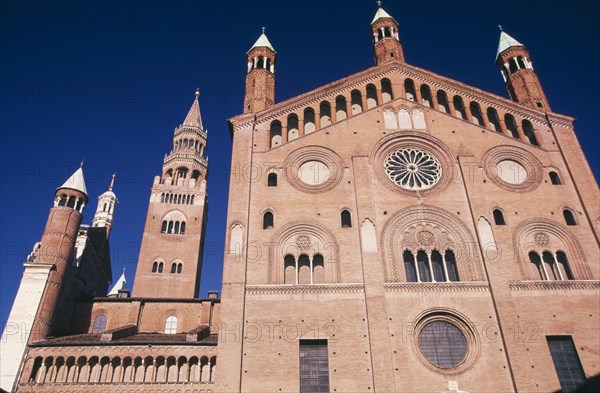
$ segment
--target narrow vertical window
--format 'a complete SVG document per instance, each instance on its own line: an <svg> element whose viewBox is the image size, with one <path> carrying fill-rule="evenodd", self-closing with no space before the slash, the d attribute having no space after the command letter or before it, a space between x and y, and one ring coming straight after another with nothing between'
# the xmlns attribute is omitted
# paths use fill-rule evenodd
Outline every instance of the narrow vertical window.
<svg viewBox="0 0 600 393"><path fill-rule="evenodd" d="M284 283L287 284L296 284L296 262L294 256L290 255L286 255L284 259Z"/></svg>
<svg viewBox="0 0 600 393"><path fill-rule="evenodd" d="M563 278L565 278L569 280L573 280L574 278L572 272L568 263L567 257L565 253L559 250L556 254L556 259L561 268L563 272Z"/></svg>
<svg viewBox="0 0 600 393"><path fill-rule="evenodd" d="M171 270L171 274L175 274L176 273L177 265L176 263L172 263Z"/></svg>
<svg viewBox="0 0 600 393"><path fill-rule="evenodd" d="M165 325L164 334L176 334L177 332L178 319L174 316L170 316L165 320Z"/></svg>
<svg viewBox="0 0 600 393"><path fill-rule="evenodd" d="M184 222L183 220L180 225L180 234L185 234L186 224L185 220Z"/></svg>
<svg viewBox="0 0 600 393"><path fill-rule="evenodd" d="M350 212L347 210L343 210L341 213L341 224L342 228L348 228L352 227L351 216Z"/></svg>
<svg viewBox="0 0 600 393"><path fill-rule="evenodd" d="M425 251L420 250L417 254L417 261L420 280L422 282L430 282L432 281L430 268L429 263L429 259Z"/></svg>
<svg viewBox="0 0 600 393"><path fill-rule="evenodd" d="M441 254L435 249L431 254L431 259L433 271L434 280L437 282L446 282L446 277L443 264L443 260Z"/></svg>
<svg viewBox="0 0 600 393"><path fill-rule="evenodd" d="M406 274L406 278L407 282L417 282L417 275L415 266L415 262L413 254L409 251L407 250L403 252L404 265Z"/></svg>
<svg viewBox="0 0 600 393"><path fill-rule="evenodd" d="M299 377L300 375L300 393L329 393L328 347L327 340L300 340L300 348L299 352L300 364Z"/></svg>
<svg viewBox="0 0 600 393"><path fill-rule="evenodd" d="M448 280L452 282L455 282L460 280L457 268L455 255L453 251L451 250L447 250L444 255L445 262L448 275Z"/></svg>
<svg viewBox="0 0 600 393"><path fill-rule="evenodd" d="M568 226L573 226L577 225L575 218L572 212L568 209L564 209L563 211L563 215L566 223Z"/></svg>
<svg viewBox="0 0 600 393"><path fill-rule="evenodd" d="M181 274L182 272L182 263L179 263L177 266L177 274Z"/></svg>
<svg viewBox="0 0 600 393"><path fill-rule="evenodd" d="M506 225L503 213L502 212L500 209L495 209L493 212L494 221L496 225Z"/></svg>
<svg viewBox="0 0 600 393"><path fill-rule="evenodd" d="M154 262L152 268L152 272L155 273L158 271L158 262Z"/></svg>
<svg viewBox="0 0 600 393"><path fill-rule="evenodd" d="M540 280L546 280L546 276L544 271L540 257L538 253L532 251L530 252L529 253L529 259L531 263L535 266Z"/></svg>
<svg viewBox="0 0 600 393"><path fill-rule="evenodd" d="M546 336L547 342L554 365L560 384L563 393L569 393L574 391L586 382L586 377L574 343L571 336Z"/></svg>
<svg viewBox="0 0 600 393"><path fill-rule="evenodd" d="M263 216L263 229L268 229L273 227L274 223L274 217L272 212L265 212Z"/></svg>
<svg viewBox="0 0 600 393"><path fill-rule="evenodd" d="M102 314L97 316L94 320L92 331L95 334L102 333L105 331L107 323L107 316L104 314Z"/></svg>
<svg viewBox="0 0 600 393"><path fill-rule="evenodd" d="M547 274L548 274L549 278L550 279L557 280L561 280L560 274L558 271L558 267L557 267L553 256L551 252L545 251L542 255L542 259L545 265Z"/></svg>
<svg viewBox="0 0 600 393"><path fill-rule="evenodd" d="M269 173L268 176L268 187L276 187L277 185L277 174L275 173Z"/></svg>
<svg viewBox="0 0 600 393"><path fill-rule="evenodd" d="M549 173L549 177L552 185L561 185L562 183L559 176L557 172L553 171L552 171L550 172Z"/></svg>
<svg viewBox="0 0 600 393"><path fill-rule="evenodd" d="M162 273L164 268L164 263L162 262L160 262L158 266L158 273Z"/></svg>

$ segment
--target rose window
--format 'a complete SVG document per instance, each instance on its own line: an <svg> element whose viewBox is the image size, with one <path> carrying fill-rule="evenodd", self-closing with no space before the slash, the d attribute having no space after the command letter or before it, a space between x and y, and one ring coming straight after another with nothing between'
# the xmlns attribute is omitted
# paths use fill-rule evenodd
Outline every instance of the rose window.
<svg viewBox="0 0 600 393"><path fill-rule="evenodd" d="M384 165L386 174L394 183L403 188L409 190L425 190L431 188L441 179L442 169L439 160L429 153L420 149L408 148L393 151L387 158Z"/></svg>

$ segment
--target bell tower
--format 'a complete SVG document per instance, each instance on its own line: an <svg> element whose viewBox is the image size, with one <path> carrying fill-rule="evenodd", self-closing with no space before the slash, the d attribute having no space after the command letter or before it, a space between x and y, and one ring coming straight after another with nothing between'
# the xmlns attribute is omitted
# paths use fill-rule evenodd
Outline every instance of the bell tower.
<svg viewBox="0 0 600 393"><path fill-rule="evenodd" d="M275 98L275 71L276 53L266 35L264 26L261 35L252 47L247 53L248 58L245 93L244 104L244 113L251 113L261 111L273 105Z"/></svg>
<svg viewBox="0 0 600 393"><path fill-rule="evenodd" d="M208 159L204 156L207 140L207 131L203 128L199 104L199 90L197 90L195 99L182 125L175 129L173 139L173 148L169 154L165 156L161 176L156 176L152 188L133 289L133 297L168 298L197 298L202 265L202 254L207 214L207 200L206 182Z"/></svg>
<svg viewBox="0 0 600 393"><path fill-rule="evenodd" d="M378 2L379 7L371 23L371 33L374 43L374 52L376 65L382 65L394 61L405 62L402 46L399 40L398 27L398 22L381 7L381 1Z"/></svg>
<svg viewBox="0 0 600 393"><path fill-rule="evenodd" d="M508 92L512 100L526 106L543 111L549 111L551 110L541 85L535 72L526 47L515 39L502 30L500 25L501 33L497 52L496 63L500 69Z"/></svg>
<svg viewBox="0 0 600 393"><path fill-rule="evenodd" d="M113 191L115 178L115 174L113 174L108 190L98 197L98 204L96 212L92 221L92 227L106 227L106 233L108 238L113 224L114 214L114 210L118 201Z"/></svg>
<svg viewBox="0 0 600 393"><path fill-rule="evenodd" d="M59 321L60 317L66 314L62 309L66 302L59 301L63 291L64 281L72 268L73 252L82 218L83 210L88 201L88 196L81 166L63 185L56 190L55 195L54 205L50 210L46 226L42 235L40 245L32 259L33 264L44 264L52 266L42 297L37 315L34 321L31 341L36 341L60 332L63 321Z"/></svg>

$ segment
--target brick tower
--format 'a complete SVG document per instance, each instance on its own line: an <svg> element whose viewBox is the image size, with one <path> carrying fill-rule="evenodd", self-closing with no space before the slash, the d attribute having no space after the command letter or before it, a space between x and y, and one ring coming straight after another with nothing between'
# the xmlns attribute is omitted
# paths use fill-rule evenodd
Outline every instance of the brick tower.
<svg viewBox="0 0 600 393"><path fill-rule="evenodd" d="M534 69L527 48L522 44L501 29L500 38L497 53L496 63L500 69L507 89L511 99L514 101L537 110L550 111L550 107Z"/></svg>
<svg viewBox="0 0 600 393"><path fill-rule="evenodd" d="M393 61L405 62L402 46L399 40L398 27L397 21L382 8L379 7L371 24L371 32L374 42L374 50L376 65L381 65Z"/></svg>
<svg viewBox="0 0 600 393"><path fill-rule="evenodd" d="M38 313L34 321L33 330L30 341L34 342L50 335L60 334L62 330L60 316L65 315L64 305L68 302L60 301L65 278L70 276L71 263L75 244L82 218L82 213L88 198L82 168L80 167L63 185L56 190L54 205L50 211L46 226L42 235L41 243L33 262L37 264L45 264L53 266L48 278Z"/></svg>
<svg viewBox="0 0 600 393"><path fill-rule="evenodd" d="M175 129L173 140L173 149L164 159L162 176L156 176L153 184L133 290L133 296L138 297L165 298L193 298L197 297L202 265L202 256L206 219L206 180L208 160L204 156L207 140L207 132L203 129L197 90L195 99L183 124Z"/></svg>
<svg viewBox="0 0 600 393"><path fill-rule="evenodd" d="M246 78L246 86L244 104L244 113L251 113L263 110L273 105L275 98L275 71L276 53L264 32L264 27L262 34L247 53L248 59L248 66Z"/></svg>

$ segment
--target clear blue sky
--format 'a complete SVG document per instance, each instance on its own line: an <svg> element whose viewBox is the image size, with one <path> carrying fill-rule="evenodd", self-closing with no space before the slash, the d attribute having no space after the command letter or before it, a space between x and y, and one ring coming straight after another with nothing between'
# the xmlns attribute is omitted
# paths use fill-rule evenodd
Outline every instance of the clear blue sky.
<svg viewBox="0 0 600 393"><path fill-rule="evenodd" d="M64 182L84 157L86 181L91 201L84 214L84 223L92 222L96 197L107 188L113 170L118 174L115 191L119 199L111 242L114 279L125 266L130 285L133 280L152 181L161 171L162 158L171 148L173 129L182 122L192 102L196 86L202 88L201 112L209 137L209 216L201 293L220 288L231 144L226 119L241 112L246 66L245 55L264 27L278 54L277 71L277 101L288 98L374 65L369 25L376 10L375 0L235 1L101 1L40 2L3 0L0 4L0 23L1 247L0 264L1 282L0 321L4 326L21 278L22 264L43 231L55 188ZM555 0L531 1L386 0L382 6L400 22L400 35L407 62L434 72L506 97L501 76L494 63L499 33L497 25L502 24L507 32L526 45L553 111L578 118L575 128L594 171L599 174L600 10L598 0Z"/></svg>

